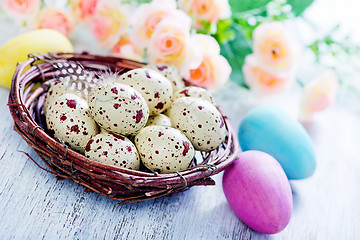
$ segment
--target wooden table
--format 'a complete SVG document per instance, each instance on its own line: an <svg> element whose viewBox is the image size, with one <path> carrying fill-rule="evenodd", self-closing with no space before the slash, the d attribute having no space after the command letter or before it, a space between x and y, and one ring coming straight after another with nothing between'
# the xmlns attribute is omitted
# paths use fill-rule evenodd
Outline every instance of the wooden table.
<svg viewBox="0 0 360 240"><path fill-rule="evenodd" d="M13 122L6 105L9 91L0 87L0 167L0 239L207 239L358 239L360 235L360 157L360 117L338 105L321 114L308 129L313 140L316 151L318 165L315 174L306 180L291 181L294 203L292 219L284 231L275 235L265 235L254 232L239 220L228 205L222 190L222 174L215 176L216 186L194 187L188 191L153 200L138 203L117 205L118 202L95 193L85 193L83 187L68 180L56 180L53 175L41 170L20 151L28 152L33 159L39 157L12 128ZM216 99L228 114L233 127L237 129L241 117L246 110L239 103L241 94L234 90L232 95L227 93L228 89L216 95Z"/></svg>

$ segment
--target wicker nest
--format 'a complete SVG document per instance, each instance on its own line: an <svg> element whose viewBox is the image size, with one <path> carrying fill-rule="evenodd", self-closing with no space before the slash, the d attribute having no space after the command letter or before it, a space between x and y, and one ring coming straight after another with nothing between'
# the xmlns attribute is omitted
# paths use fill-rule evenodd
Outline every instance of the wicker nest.
<svg viewBox="0 0 360 240"><path fill-rule="evenodd" d="M58 179L70 179L86 187L85 191L94 191L113 199L123 201L134 202L161 197L173 193L184 191L195 185L215 185L214 181L209 177L224 170L237 157L239 150L238 144L233 132L224 115L225 124L227 129L227 136L225 142L216 149L210 152L197 152L189 169L179 172L168 174L161 174L127 169L115 166L108 165L93 161L81 154L71 149L59 140L54 138L47 132L45 120L42 112L42 108L47 91L51 85L55 70L54 66L45 59L53 59L67 61L75 61L83 65L85 69L97 72L117 72L122 73L145 65L142 63L114 57L92 55L85 53L55 53L44 55L37 55L31 54L26 62L19 64L13 77L8 103L9 108L14 121L14 128L39 155L40 159L33 159L27 154L40 168L56 175ZM41 160L47 165L41 164Z"/></svg>

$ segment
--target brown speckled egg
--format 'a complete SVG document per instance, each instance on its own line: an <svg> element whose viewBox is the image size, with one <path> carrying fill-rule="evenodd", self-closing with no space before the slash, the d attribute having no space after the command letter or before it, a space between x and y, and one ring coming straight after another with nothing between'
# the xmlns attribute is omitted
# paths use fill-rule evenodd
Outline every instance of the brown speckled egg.
<svg viewBox="0 0 360 240"><path fill-rule="evenodd" d="M158 115L157 115L149 117L148 121L146 125L147 126L153 125L166 126L171 126L171 122L169 118L166 115L160 114Z"/></svg>
<svg viewBox="0 0 360 240"><path fill-rule="evenodd" d="M209 102L213 104L214 105L216 105L215 101L212 96L210 92L203 88L199 87L191 86L192 87L187 87L178 91L175 94L174 92L173 101L174 101L179 98L184 97L193 97L200 98Z"/></svg>
<svg viewBox="0 0 360 240"><path fill-rule="evenodd" d="M126 168L135 170L139 170L140 166L140 159L138 153L134 144L127 138L121 135L114 133L105 133L105 132L97 135L89 140L86 146L85 152L85 156L95 161L107 164Z"/></svg>
<svg viewBox="0 0 360 240"><path fill-rule="evenodd" d="M56 137L60 139L69 144L71 148L84 152L87 141L98 133L99 129L95 121L91 117L88 111L88 106L87 102L78 96L68 93L60 96L53 101L49 103L48 108L46 115L46 119L47 127L52 134Z"/></svg>
<svg viewBox="0 0 360 240"><path fill-rule="evenodd" d="M129 85L137 90L144 98L148 105L149 111L150 116L156 115L160 113L166 109L171 105L171 101L173 92L171 84L169 80L161 74L153 70L149 69L142 68L138 68L127 72L123 74L118 78L118 82Z"/></svg>
<svg viewBox="0 0 360 240"><path fill-rule="evenodd" d="M45 115L50 102L51 103L54 102L55 99L62 95L66 93L72 93L82 98L84 98L84 94L82 92L78 91L74 91L70 90L69 81L69 79L62 81L58 81L50 87L46 95L45 102L44 100L43 109Z"/></svg>
<svg viewBox="0 0 360 240"><path fill-rule="evenodd" d="M185 88L185 84L178 70L175 66L167 64L162 64L158 63L160 64L150 64L146 65L146 68L152 69L159 72L169 80L172 84L173 91L174 93L179 90Z"/></svg>
<svg viewBox="0 0 360 240"><path fill-rule="evenodd" d="M169 111L169 117L172 123L172 126L182 131L192 143L196 150L209 151L216 148L225 140L226 132L225 124L222 116L216 107L207 101L198 98L188 97L183 97L174 101Z"/></svg>
<svg viewBox="0 0 360 240"><path fill-rule="evenodd" d="M138 92L133 88L127 85L118 83L108 83L94 88L90 91L88 100L90 113L99 126L109 131L125 135L137 133L142 127L144 127L148 119L149 111L146 102L139 92Z"/></svg>
<svg viewBox="0 0 360 240"><path fill-rule="evenodd" d="M170 173L185 170L188 168L194 156L195 152L194 148L191 143L182 132L171 127L163 126L156 126L154 125L143 128L135 137L135 144L138 150L142 163L149 169L154 172L163 173Z"/></svg>

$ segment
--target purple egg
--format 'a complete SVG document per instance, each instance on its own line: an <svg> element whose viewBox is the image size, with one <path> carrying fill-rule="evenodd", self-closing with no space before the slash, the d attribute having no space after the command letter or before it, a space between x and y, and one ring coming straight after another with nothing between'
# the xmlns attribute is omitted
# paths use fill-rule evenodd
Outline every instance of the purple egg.
<svg viewBox="0 0 360 240"><path fill-rule="evenodd" d="M239 160L235 161L229 168L225 170L223 177L223 190L230 206L235 213L244 223L257 232L268 234L274 234L283 230L289 223L292 211L293 204L291 188L285 173L279 163L273 157L266 153L252 150L244 152L239 155Z"/></svg>

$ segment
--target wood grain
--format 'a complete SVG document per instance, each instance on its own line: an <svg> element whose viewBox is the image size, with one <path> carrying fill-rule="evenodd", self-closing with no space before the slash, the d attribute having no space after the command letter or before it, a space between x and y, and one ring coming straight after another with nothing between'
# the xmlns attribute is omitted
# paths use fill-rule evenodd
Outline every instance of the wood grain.
<svg viewBox="0 0 360 240"><path fill-rule="evenodd" d="M237 218L228 205L222 191L220 174L215 177L216 186L202 187L195 187L186 192L171 195L163 198L132 204L127 203L117 206L117 202L95 193L84 193L84 188L68 180L56 180L52 175L41 170L20 151L28 152L33 158L38 157L19 135L12 130L13 123L5 103L7 99L8 90L0 89L0 122L2 126L0 137L0 239L356 239L360 232L360 190L358 186L360 182L359 143L360 137L359 116L342 109L338 106L324 113L308 128L315 145L318 163L316 173L309 179L291 182L294 200L294 210L290 224L283 232L271 236L257 233L248 228ZM216 95L216 99L227 112L235 129L239 124L243 109L233 109L231 101L242 100L233 96Z"/></svg>

